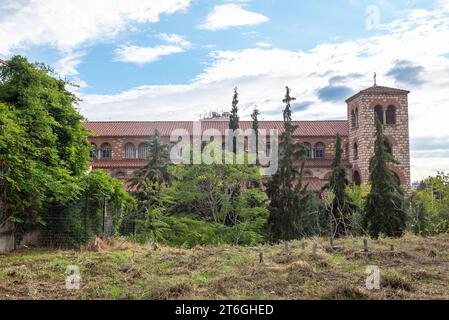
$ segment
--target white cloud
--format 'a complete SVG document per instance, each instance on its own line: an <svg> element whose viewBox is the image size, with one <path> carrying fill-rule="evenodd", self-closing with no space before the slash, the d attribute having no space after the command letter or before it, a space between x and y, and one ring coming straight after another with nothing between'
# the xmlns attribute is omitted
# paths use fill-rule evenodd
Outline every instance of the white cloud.
<svg viewBox="0 0 449 320"><path fill-rule="evenodd" d="M264 42L260 42L256 43L256 46L260 48L270 48L272 45L270 43Z"/></svg>
<svg viewBox="0 0 449 320"><path fill-rule="evenodd" d="M227 29L233 27L249 25L255 25L263 23L268 21L269 19L265 16L261 14L243 9L241 5L237 4L225 4L215 6L212 11L207 17L204 23L203 23L197 27L201 29L214 30Z"/></svg>
<svg viewBox="0 0 449 320"><path fill-rule="evenodd" d="M407 19L397 21L385 27L390 32L359 40L320 45L307 52L282 50L275 48L255 48L236 51L216 51L211 54L211 62L206 69L187 85L167 85L143 86L115 95L84 95L81 107L82 113L92 120L175 120L198 119L200 114L210 110L230 109L233 87L238 85L240 94L240 107L242 118L247 120L254 104L258 105L264 119L281 119L282 100L285 85L289 85L299 102L314 102L309 108L293 115L297 119L346 119L346 107L343 100L336 102L319 100L317 92L332 82L336 86L345 86L357 91L372 85L372 74L377 71L379 85L398 86L394 78L387 75L397 60L407 60L412 65L421 66L423 71L421 75L424 85L406 88L412 91L409 98L410 108L410 127L412 140L421 137L449 137L447 122L449 118L449 98L447 94L449 69L449 7L445 6L432 11L412 11ZM449 167L448 157L430 158L414 151L412 155L412 179L415 180Z"/></svg>
<svg viewBox="0 0 449 320"><path fill-rule="evenodd" d="M191 43L188 41L182 36L176 34L172 34L162 33L160 34L158 34L158 38L168 43L179 45L182 47L186 47L190 46Z"/></svg>
<svg viewBox="0 0 449 320"><path fill-rule="evenodd" d="M0 19L0 55L11 55L14 49L36 45L51 45L64 52L69 52L88 42L102 40L106 38L113 38L131 24L137 22L141 23L148 22L153 23L158 22L160 14L169 14L180 10L184 10L189 6L190 0L166 0L162 1L122 0L44 0L31 0L27 1L17 0L21 2L22 6L9 6L8 15Z"/></svg>
<svg viewBox="0 0 449 320"><path fill-rule="evenodd" d="M138 64L145 64L154 62L160 59L161 57L183 52L184 50L181 46L167 45L159 45L161 46L150 47L128 46L123 46L117 49L115 52L117 54L116 61L137 63Z"/></svg>
<svg viewBox="0 0 449 320"><path fill-rule="evenodd" d="M181 36L176 34L170 34L162 33L157 35L157 38L169 44L166 45L159 45L151 47L145 47L129 45L122 46L114 51L117 56L114 61L128 62L140 64L145 64L154 62L160 59L161 57L183 52L190 47L191 43Z"/></svg>
<svg viewBox="0 0 449 320"><path fill-rule="evenodd" d="M79 51L81 52L71 52L59 60L57 62L55 66L55 70L57 74L64 78L64 77L77 76L79 73L77 69L78 65L82 62L82 58L85 56L85 52Z"/></svg>

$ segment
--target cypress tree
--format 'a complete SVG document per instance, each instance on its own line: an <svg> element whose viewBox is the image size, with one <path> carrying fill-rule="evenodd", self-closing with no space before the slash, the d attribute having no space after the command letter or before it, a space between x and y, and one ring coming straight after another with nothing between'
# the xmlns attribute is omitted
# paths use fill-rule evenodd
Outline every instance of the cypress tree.
<svg viewBox="0 0 449 320"><path fill-rule="evenodd" d="M229 129L234 130L235 130L239 129L239 125L238 108L238 102L239 104L237 88L236 86L234 89L234 94L232 102L232 106L229 124Z"/></svg>
<svg viewBox="0 0 449 320"><path fill-rule="evenodd" d="M346 235L351 225L349 217L355 209L355 205L350 200L345 191L346 188L349 182L346 178L346 170L341 161L343 152L341 144L341 136L337 133L335 147L335 156L332 165L332 173L329 182L322 188L329 190L333 193L332 201L327 209L330 221L331 238L342 236Z"/></svg>
<svg viewBox="0 0 449 320"><path fill-rule="evenodd" d="M260 113L256 105L251 116L252 120L253 120L252 125L252 129L253 129L255 134L255 138L256 150L255 149L256 155L256 165L259 165L259 153L258 155L259 147L258 145L259 141L259 132L258 134L259 125L258 116Z"/></svg>
<svg viewBox="0 0 449 320"><path fill-rule="evenodd" d="M156 129L154 134L148 142L148 164L136 171L131 181L131 185L140 191L147 186L148 182L159 184L169 184L171 181L171 175L169 169L170 165L169 160L169 153L170 145L162 143L159 131Z"/></svg>
<svg viewBox="0 0 449 320"><path fill-rule="evenodd" d="M306 150L303 144L293 142L292 136L296 128L292 123L292 119L291 102L297 99L290 96L290 88L286 87L286 94L283 102L286 106L283 112L284 124L284 131L281 136L279 168L277 172L268 183L267 188L267 193L270 199L270 210L271 214L269 220L271 241L296 239L301 237L301 219L306 208L311 195L302 184L302 174L304 166L304 161L299 171L294 166L293 161L299 159L305 160ZM296 186L293 185L293 181L297 182Z"/></svg>
<svg viewBox="0 0 449 320"><path fill-rule="evenodd" d="M400 187L394 175L388 168L388 163L397 163L392 154L387 151L384 143L385 139L382 125L377 119L376 124L374 154L370 161L369 170L370 174L371 190L366 199L364 223L365 228L372 237L376 238L381 234L391 237L398 237L402 235L406 226L406 218L404 192Z"/></svg>
<svg viewBox="0 0 449 320"><path fill-rule="evenodd" d="M239 129L238 105L239 102L238 97L237 87L235 87L234 90L234 94L232 102L232 106L231 111L229 123L229 129L234 131ZM235 137L232 137L232 148L232 153L236 153L237 146L236 144L237 142Z"/></svg>

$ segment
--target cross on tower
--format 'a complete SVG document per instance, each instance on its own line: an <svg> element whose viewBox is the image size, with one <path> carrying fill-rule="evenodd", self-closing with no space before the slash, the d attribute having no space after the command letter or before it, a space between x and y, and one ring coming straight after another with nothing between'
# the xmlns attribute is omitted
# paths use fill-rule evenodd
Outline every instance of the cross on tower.
<svg viewBox="0 0 449 320"><path fill-rule="evenodd" d="M377 75L375 71L374 76L374 86L377 86Z"/></svg>

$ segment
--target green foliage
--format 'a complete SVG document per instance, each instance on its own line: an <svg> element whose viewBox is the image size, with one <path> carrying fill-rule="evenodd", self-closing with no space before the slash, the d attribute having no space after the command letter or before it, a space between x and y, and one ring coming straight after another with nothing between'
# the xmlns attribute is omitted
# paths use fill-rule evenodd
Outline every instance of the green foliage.
<svg viewBox="0 0 449 320"><path fill-rule="evenodd" d="M396 161L390 153L386 151L384 143L385 139L382 125L377 119L376 124L376 128L374 152L374 156L370 159L370 174L371 190L366 199L365 210L365 218L364 225L371 236L376 238L381 234L392 237L397 237L402 235L406 227L406 218L404 193L398 184L393 174L388 167L388 163L396 163Z"/></svg>
<svg viewBox="0 0 449 320"><path fill-rule="evenodd" d="M108 214L112 216L115 227L119 225L123 216L123 212L134 209L135 203L135 199L130 196L125 190L121 181L109 176L103 170L96 170L78 177L76 182L79 188L73 200L64 205L54 206L50 206L44 214L43 219L45 222L45 226L42 230L43 238L51 245L62 246L77 247L86 242L94 236L103 233L103 218L105 201L107 201L107 206Z"/></svg>
<svg viewBox="0 0 449 320"><path fill-rule="evenodd" d="M323 188L332 192L333 197L328 206L327 211L330 218L331 230L331 237L340 236L344 236L348 234L351 228L352 223L350 218L356 209L355 205L350 200L350 199L346 193L346 189L348 185L348 181L346 178L346 170L342 163L342 158L343 150L341 144L341 138L339 134L337 134L335 147L336 153L332 165L332 172L329 183Z"/></svg>
<svg viewBox="0 0 449 320"><path fill-rule="evenodd" d="M412 222L413 231L419 233L429 233L433 234L444 233L449 233L449 175L442 172L433 177L429 177L421 182L416 192L412 197L410 214Z"/></svg>
<svg viewBox="0 0 449 320"><path fill-rule="evenodd" d="M349 199L354 205L355 210L353 211L351 219L351 234L354 236L360 236L368 234L364 228L365 220L364 208L365 208L366 199L371 189L371 184L365 184L358 186L354 184L346 187L346 193Z"/></svg>
<svg viewBox="0 0 449 320"><path fill-rule="evenodd" d="M251 115L252 121L253 119L252 125L252 129L253 129L255 134L256 154L256 164L259 165L259 131L258 133L259 127L259 122L258 117L260 114L260 113L256 106L254 109L252 114Z"/></svg>
<svg viewBox="0 0 449 320"><path fill-rule="evenodd" d="M7 220L13 221L16 226L16 238L28 229L41 228L43 238L48 244L59 245L78 246L88 240L92 236L102 232L102 212L105 199L107 199L109 211L116 222L121 219L121 213L133 204L133 200L124 189L121 182L107 176L105 172L98 171L87 173L90 147L87 137L89 133L82 125L83 118L73 106L79 101L74 95L65 89L66 82L52 77L51 69L41 64L30 64L24 57L16 56L0 67L0 206L4 211L0 213L0 224Z"/></svg>
<svg viewBox="0 0 449 320"><path fill-rule="evenodd" d="M305 217L312 213L316 213L320 211L316 206L317 202L311 192L307 191L307 185L303 186L302 179L306 149L302 143L295 143L292 137L296 127L292 125L292 119L291 102L296 99L290 96L290 90L287 86L285 99L283 101L286 105L283 113L284 119L284 131L281 136L279 169L267 185L267 193L270 199L270 225L269 236L271 241L286 240L290 240L299 238L308 234L309 227L304 224ZM300 170L295 167L294 160L303 160Z"/></svg>
<svg viewBox="0 0 449 320"><path fill-rule="evenodd" d="M83 173L87 168L90 145L87 139L88 133L82 126L82 117L72 105L78 101L76 97L65 89L66 82L53 78L50 69L41 64L30 64L24 57L16 56L0 67L0 168L1 186L0 195L5 211L1 213L1 220L9 219L19 225L42 223L41 214L49 205L64 205L73 199L79 188L76 182L76 177Z"/></svg>
<svg viewBox="0 0 449 320"><path fill-rule="evenodd" d="M409 200L408 221L408 227L414 234L421 235L425 236L433 232L430 213L427 209L424 201L420 197L419 193L414 192Z"/></svg>
<svg viewBox="0 0 449 320"><path fill-rule="evenodd" d="M239 101L238 99L238 95L237 88L235 88L234 91L234 96L233 96L231 112L229 123L229 129L234 130L235 130L239 129L239 125L238 106Z"/></svg>
<svg viewBox="0 0 449 320"><path fill-rule="evenodd" d="M266 224L269 213L266 207L267 196L259 188L255 187L261 180L258 166L226 164L196 164L194 165L179 165L170 169L174 179L170 185L158 185L151 194L141 197L152 203L145 208L146 215L140 219L138 237L140 241L146 241L150 237L157 241L170 245L183 245L231 243L236 244L254 244L263 241L262 231Z"/></svg>
<svg viewBox="0 0 449 320"><path fill-rule="evenodd" d="M159 131L157 129L154 134L148 142L148 164L136 171L130 185L140 192L144 188L147 181L158 183L169 183L171 179L171 176L169 172L169 155L170 145L162 143Z"/></svg>

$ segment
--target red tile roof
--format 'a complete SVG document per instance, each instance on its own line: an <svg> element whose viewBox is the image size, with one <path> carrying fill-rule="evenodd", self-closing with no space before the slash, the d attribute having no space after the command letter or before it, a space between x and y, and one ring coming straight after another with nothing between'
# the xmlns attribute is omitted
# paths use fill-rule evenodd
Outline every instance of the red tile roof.
<svg viewBox="0 0 449 320"><path fill-rule="evenodd" d="M156 129L160 132L161 136L169 136L176 129L184 129L191 133L193 132L193 121L162 121L158 122L154 121L105 121L103 122L85 122L85 127L93 132L96 136L105 137L125 136L128 137L145 137L153 135ZM343 136L347 136L349 129L347 120L331 120L329 121L294 121L293 124L297 126L294 135L299 136L319 137L324 136L335 136L337 133ZM213 129L217 129L223 134L228 127L228 121L202 121L201 126L202 130ZM277 129L281 134L283 131L283 121L260 121L259 129ZM252 121L240 121L240 129L245 130L250 129L252 125Z"/></svg>
<svg viewBox="0 0 449 320"><path fill-rule="evenodd" d="M97 160L91 161L91 164L94 169L107 168L137 168L142 167L146 165L148 161L147 160L137 159L130 159L132 160L126 159L128 160Z"/></svg>

